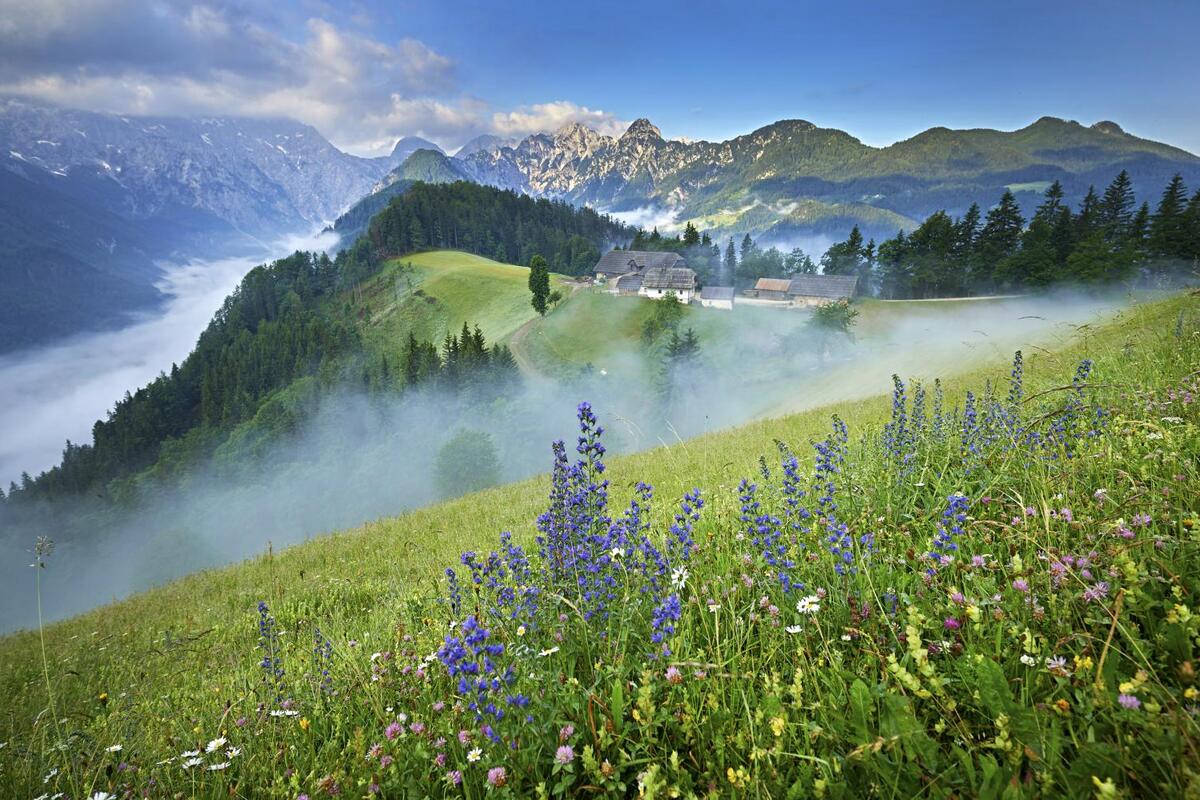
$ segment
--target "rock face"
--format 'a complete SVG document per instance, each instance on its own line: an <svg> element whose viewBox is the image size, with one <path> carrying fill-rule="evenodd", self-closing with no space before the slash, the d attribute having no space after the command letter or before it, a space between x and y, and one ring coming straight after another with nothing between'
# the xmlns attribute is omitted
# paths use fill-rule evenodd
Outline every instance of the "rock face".
<svg viewBox="0 0 1200 800"><path fill-rule="evenodd" d="M783 120L725 142L667 140L648 119L638 119L619 137L603 136L575 122L552 134L535 134L513 145L464 148L455 158L465 175L478 182L620 212L653 207L679 220L693 219L710 231L778 235L828 233L843 236L850 224L858 224L872 235L893 235L898 228L911 228L930 213L942 209L958 214L973 202L988 208L1008 185L1035 187L1041 182L1062 180L1069 199L1080 199L1090 184L1105 185L1121 169L1128 169L1139 192L1156 193L1174 171L1200 176L1200 159L1186 151L1128 135L1115 122L1099 122L1091 126L1046 116L1017 131L932 129L882 149L868 146L841 130L821 128L805 120ZM1017 189L1022 205L1036 205L1038 188Z"/></svg>
<svg viewBox="0 0 1200 800"><path fill-rule="evenodd" d="M225 253L230 248L313 230L336 218L371 187L394 164L390 158L364 159L341 152L311 127L286 120L143 118L81 112L12 99L0 101L0 296L0 352L92 328L119 323L128 312L157 302L158 260Z"/></svg>
<svg viewBox="0 0 1200 800"><path fill-rule="evenodd" d="M293 232L330 221L370 189L391 164L391 159L363 159L341 152L309 126L285 120L149 118L125 117L54 108L10 99L0 104L0 149L30 166L73 182L110 182L110 193L120 199L116 211L132 219L147 219L173 207L191 209L214 217L240 231L258 236L275 231Z"/></svg>

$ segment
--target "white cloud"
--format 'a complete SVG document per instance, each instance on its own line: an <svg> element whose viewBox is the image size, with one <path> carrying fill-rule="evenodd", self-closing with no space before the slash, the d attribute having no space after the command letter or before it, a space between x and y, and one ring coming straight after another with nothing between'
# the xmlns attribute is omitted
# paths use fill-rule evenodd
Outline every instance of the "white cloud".
<svg viewBox="0 0 1200 800"><path fill-rule="evenodd" d="M21 95L76 108L127 114L285 116L313 125L340 147L364 155L385 154L400 135L419 135L445 145L457 145L477 134L490 131L508 137L555 130L570 122L581 122L603 133L618 135L627 125L609 113L562 100L498 112L460 89L455 62L420 41L407 37L388 44L356 27L344 28L324 17L290 20L263 7L226 0L203 0L194 4L167 0L0 0L0 93Z"/></svg>
<svg viewBox="0 0 1200 800"><path fill-rule="evenodd" d="M629 122L621 120L606 111L590 109L563 99L552 102L522 106L507 112L497 112L492 115L491 126L492 132L505 137L525 136L534 133L555 131L572 122L579 122L600 133L611 136L619 136L629 126Z"/></svg>

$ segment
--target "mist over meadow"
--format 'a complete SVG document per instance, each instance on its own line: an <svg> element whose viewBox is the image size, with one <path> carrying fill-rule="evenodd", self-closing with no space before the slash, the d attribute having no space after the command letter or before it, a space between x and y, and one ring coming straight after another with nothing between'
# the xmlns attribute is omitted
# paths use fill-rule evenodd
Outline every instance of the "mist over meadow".
<svg viewBox="0 0 1200 800"><path fill-rule="evenodd" d="M226 564L328 532L411 509L459 493L438 477L450 468L457 486L478 479L484 485L514 481L549 469L551 440L574 441L574 411L581 400L590 401L606 428L610 452L628 452L678 443L688 437L755 419L887 392L892 374L925 381L987 361L1007 360L1014 350L1054 346L1129 302L1128 295L1061 292L1044 296L960 302L873 303L852 336L819 355L807 327L809 312L793 309L704 311L726 334L701 339L701 356L664 386L658 357L636 342L607 353L581 372L553 379L528 375L503 395L482 403L428 387L396 397L346 389L319 396L305 422L287 435L257 446L252 458L199 470L171 489L145 492L130 510L118 511L81 501L71 513L86 523L66 535L35 508L6 521L0 544L0 629L9 630L37 623L31 549L38 534L55 538L56 550L42 575L43 611L48 619L62 618L200 569ZM153 320L142 333L128 334L129 351L152 358ZM64 436L46 417L35 417L28 441ZM82 348L62 351L59 363L87 358ZM446 445L454 438L467 443L466 456ZM98 378L91 384L101 393L109 383Z"/></svg>

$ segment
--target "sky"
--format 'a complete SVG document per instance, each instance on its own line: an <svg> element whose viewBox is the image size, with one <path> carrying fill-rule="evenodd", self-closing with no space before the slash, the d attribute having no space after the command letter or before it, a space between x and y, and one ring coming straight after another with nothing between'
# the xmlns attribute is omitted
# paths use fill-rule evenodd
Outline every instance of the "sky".
<svg viewBox="0 0 1200 800"><path fill-rule="evenodd" d="M400 135L421 135L451 150L481 132L517 137L579 121L607 134L619 134L634 118L648 117L670 138L723 140L783 118L798 118L847 131L870 145L883 146L934 126L1016 129L1047 115L1082 121L1114 120L1130 133L1200 152L1200 60L1194 59L1200 4L1194 0L1007 2L651 2L468 2L464 0L295 0L289 3L252 0L0 0L0 91L68 106L126 114L287 116L313 125L339 147L363 156L385 154Z"/></svg>

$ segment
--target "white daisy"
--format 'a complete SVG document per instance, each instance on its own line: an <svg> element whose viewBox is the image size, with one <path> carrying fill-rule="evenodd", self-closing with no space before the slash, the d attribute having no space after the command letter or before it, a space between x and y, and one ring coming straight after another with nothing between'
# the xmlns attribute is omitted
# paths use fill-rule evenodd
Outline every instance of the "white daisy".
<svg viewBox="0 0 1200 800"><path fill-rule="evenodd" d="M222 762L224 763L213 764L208 767L209 771L218 771L227 769L230 765L230 762Z"/></svg>
<svg viewBox="0 0 1200 800"><path fill-rule="evenodd" d="M673 569L671 576L671 584L678 590L682 590L685 586L689 575L687 569L683 567Z"/></svg>
<svg viewBox="0 0 1200 800"><path fill-rule="evenodd" d="M242 750L240 747L234 747L226 750L226 755L229 760L235 758L241 754Z"/></svg>
<svg viewBox="0 0 1200 800"><path fill-rule="evenodd" d="M1029 666L1034 666L1037 662L1036 658L1028 654L1023 654L1020 658L1020 660L1024 665Z"/></svg>
<svg viewBox="0 0 1200 800"><path fill-rule="evenodd" d="M468 752L467 756L468 762L472 763L476 763L480 760L482 755L482 750L477 747Z"/></svg>
<svg viewBox="0 0 1200 800"><path fill-rule="evenodd" d="M110 746L105 750L108 752L113 753L122 751L124 745L118 743Z"/></svg>
<svg viewBox="0 0 1200 800"><path fill-rule="evenodd" d="M788 634L797 634L801 632L803 626L797 625L792 625L794 626L789 626L784 629Z"/></svg>
<svg viewBox="0 0 1200 800"><path fill-rule="evenodd" d="M227 739L224 737L219 737L207 743L205 750L206 753L211 753L223 747L227 743Z"/></svg>
<svg viewBox="0 0 1200 800"><path fill-rule="evenodd" d="M553 654L554 653L558 652L560 648L557 646L556 646L540 651L538 655L541 657L545 657Z"/></svg>
<svg viewBox="0 0 1200 800"><path fill-rule="evenodd" d="M820 608L820 598L816 595L811 595L801 598L797 603L796 608L799 613L804 614L815 614L819 612Z"/></svg>
<svg viewBox="0 0 1200 800"><path fill-rule="evenodd" d="M203 763L203 759L198 757L190 758L182 763L182 767L185 769L190 769L199 765Z"/></svg>

